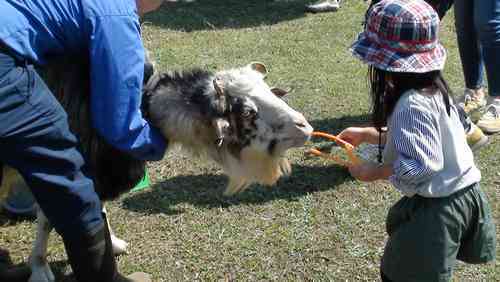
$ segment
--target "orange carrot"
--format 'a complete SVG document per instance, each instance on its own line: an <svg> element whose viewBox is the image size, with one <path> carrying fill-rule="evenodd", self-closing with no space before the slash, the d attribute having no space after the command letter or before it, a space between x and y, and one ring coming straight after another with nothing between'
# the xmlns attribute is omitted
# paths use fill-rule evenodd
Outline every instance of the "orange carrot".
<svg viewBox="0 0 500 282"><path fill-rule="evenodd" d="M343 166L359 165L362 161L355 155L354 151L355 147L351 144L337 137L337 136L322 132L317 131L312 133L312 136L321 137L329 139L335 142L345 150L348 157L350 161L350 163L343 160L337 156L326 154L316 149L309 149L309 153L325 158L330 159L334 161Z"/></svg>

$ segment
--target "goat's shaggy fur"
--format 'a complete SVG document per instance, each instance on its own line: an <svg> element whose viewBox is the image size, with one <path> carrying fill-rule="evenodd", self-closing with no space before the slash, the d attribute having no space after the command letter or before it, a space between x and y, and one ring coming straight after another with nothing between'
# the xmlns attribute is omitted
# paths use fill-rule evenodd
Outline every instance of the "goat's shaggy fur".
<svg viewBox="0 0 500 282"><path fill-rule="evenodd" d="M245 103L251 103L253 98L249 95L257 85L267 86L263 81L263 74L251 67L247 67L215 73L199 70L184 72L163 73L152 79L146 88L143 105L151 122L159 128L172 144L178 143L185 149L197 155L204 155L221 165L230 179L225 194L232 194L240 192L255 182L267 185L273 185L281 176L290 173L290 164L281 152L274 152L273 149L262 151L257 150L250 145L255 138L265 138L258 134L255 122L258 116L251 120L241 117ZM217 117L223 118L228 121L230 130L223 145L218 145L214 142L217 138L217 134L211 123ZM215 79L219 79L224 89L226 102L222 110L218 106L218 97L212 83Z"/></svg>

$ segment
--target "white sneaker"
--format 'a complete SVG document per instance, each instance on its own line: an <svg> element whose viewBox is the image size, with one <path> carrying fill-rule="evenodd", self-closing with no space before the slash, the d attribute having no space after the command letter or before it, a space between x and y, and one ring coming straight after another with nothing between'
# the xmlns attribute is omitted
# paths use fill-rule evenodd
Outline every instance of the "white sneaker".
<svg viewBox="0 0 500 282"><path fill-rule="evenodd" d="M483 130L484 132L492 134L492 133L496 133L500 132L500 99L493 99L498 101L491 102L486 108L485 112L477 123L477 126Z"/></svg>
<svg viewBox="0 0 500 282"><path fill-rule="evenodd" d="M319 1L313 4L307 5L306 6L306 11L313 13L329 12L333 12L338 10L340 7L339 2L336 0L322 0L324 1Z"/></svg>

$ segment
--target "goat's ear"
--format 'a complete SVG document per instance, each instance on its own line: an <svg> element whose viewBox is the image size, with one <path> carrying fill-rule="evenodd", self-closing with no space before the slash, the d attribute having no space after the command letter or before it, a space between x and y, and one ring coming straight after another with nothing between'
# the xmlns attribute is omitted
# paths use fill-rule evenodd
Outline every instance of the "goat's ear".
<svg viewBox="0 0 500 282"><path fill-rule="evenodd" d="M283 89L279 88L271 88L271 92L277 96L277 97L281 98L287 95L288 93L289 95L289 92Z"/></svg>
<svg viewBox="0 0 500 282"><path fill-rule="evenodd" d="M266 67L263 63L257 62L253 62L249 64L249 66L251 69L260 73L265 77L266 76L268 72Z"/></svg>

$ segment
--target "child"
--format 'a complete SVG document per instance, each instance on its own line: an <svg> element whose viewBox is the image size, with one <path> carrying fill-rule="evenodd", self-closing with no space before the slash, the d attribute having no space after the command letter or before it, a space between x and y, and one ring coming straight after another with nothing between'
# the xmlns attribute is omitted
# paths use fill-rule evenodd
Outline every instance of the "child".
<svg viewBox="0 0 500 282"><path fill-rule="evenodd" d="M464 95L458 99L457 108L458 113L466 133L467 142L473 151L476 151L489 143L489 139L480 128L473 123L470 116L473 112L477 112L478 109L485 106L486 102L483 89L475 86L471 89L466 89ZM440 19L441 20L454 3L454 0L425 0L428 4L432 6L438 14ZM374 5L382 0L372 0L370 3L370 8Z"/></svg>
<svg viewBox="0 0 500 282"><path fill-rule="evenodd" d="M488 202L479 185L481 175L474 163L472 152L466 142L464 129L460 122L457 110L449 96L450 91L441 74L446 56L444 48L438 41L439 17L430 5L421 0L385 0L376 4L369 10L365 30L352 47L353 54L369 66L369 76L373 101L373 114L374 128L347 128L339 136L355 145L365 142L379 144L379 159L382 159L381 143L385 145L383 152L383 163L379 165L366 163L348 168L352 176L362 181L372 181L386 178L405 196L389 210L386 225L389 236L382 259L381 274L383 281L450 281L456 259L469 263L484 263L495 259L496 233Z"/></svg>

